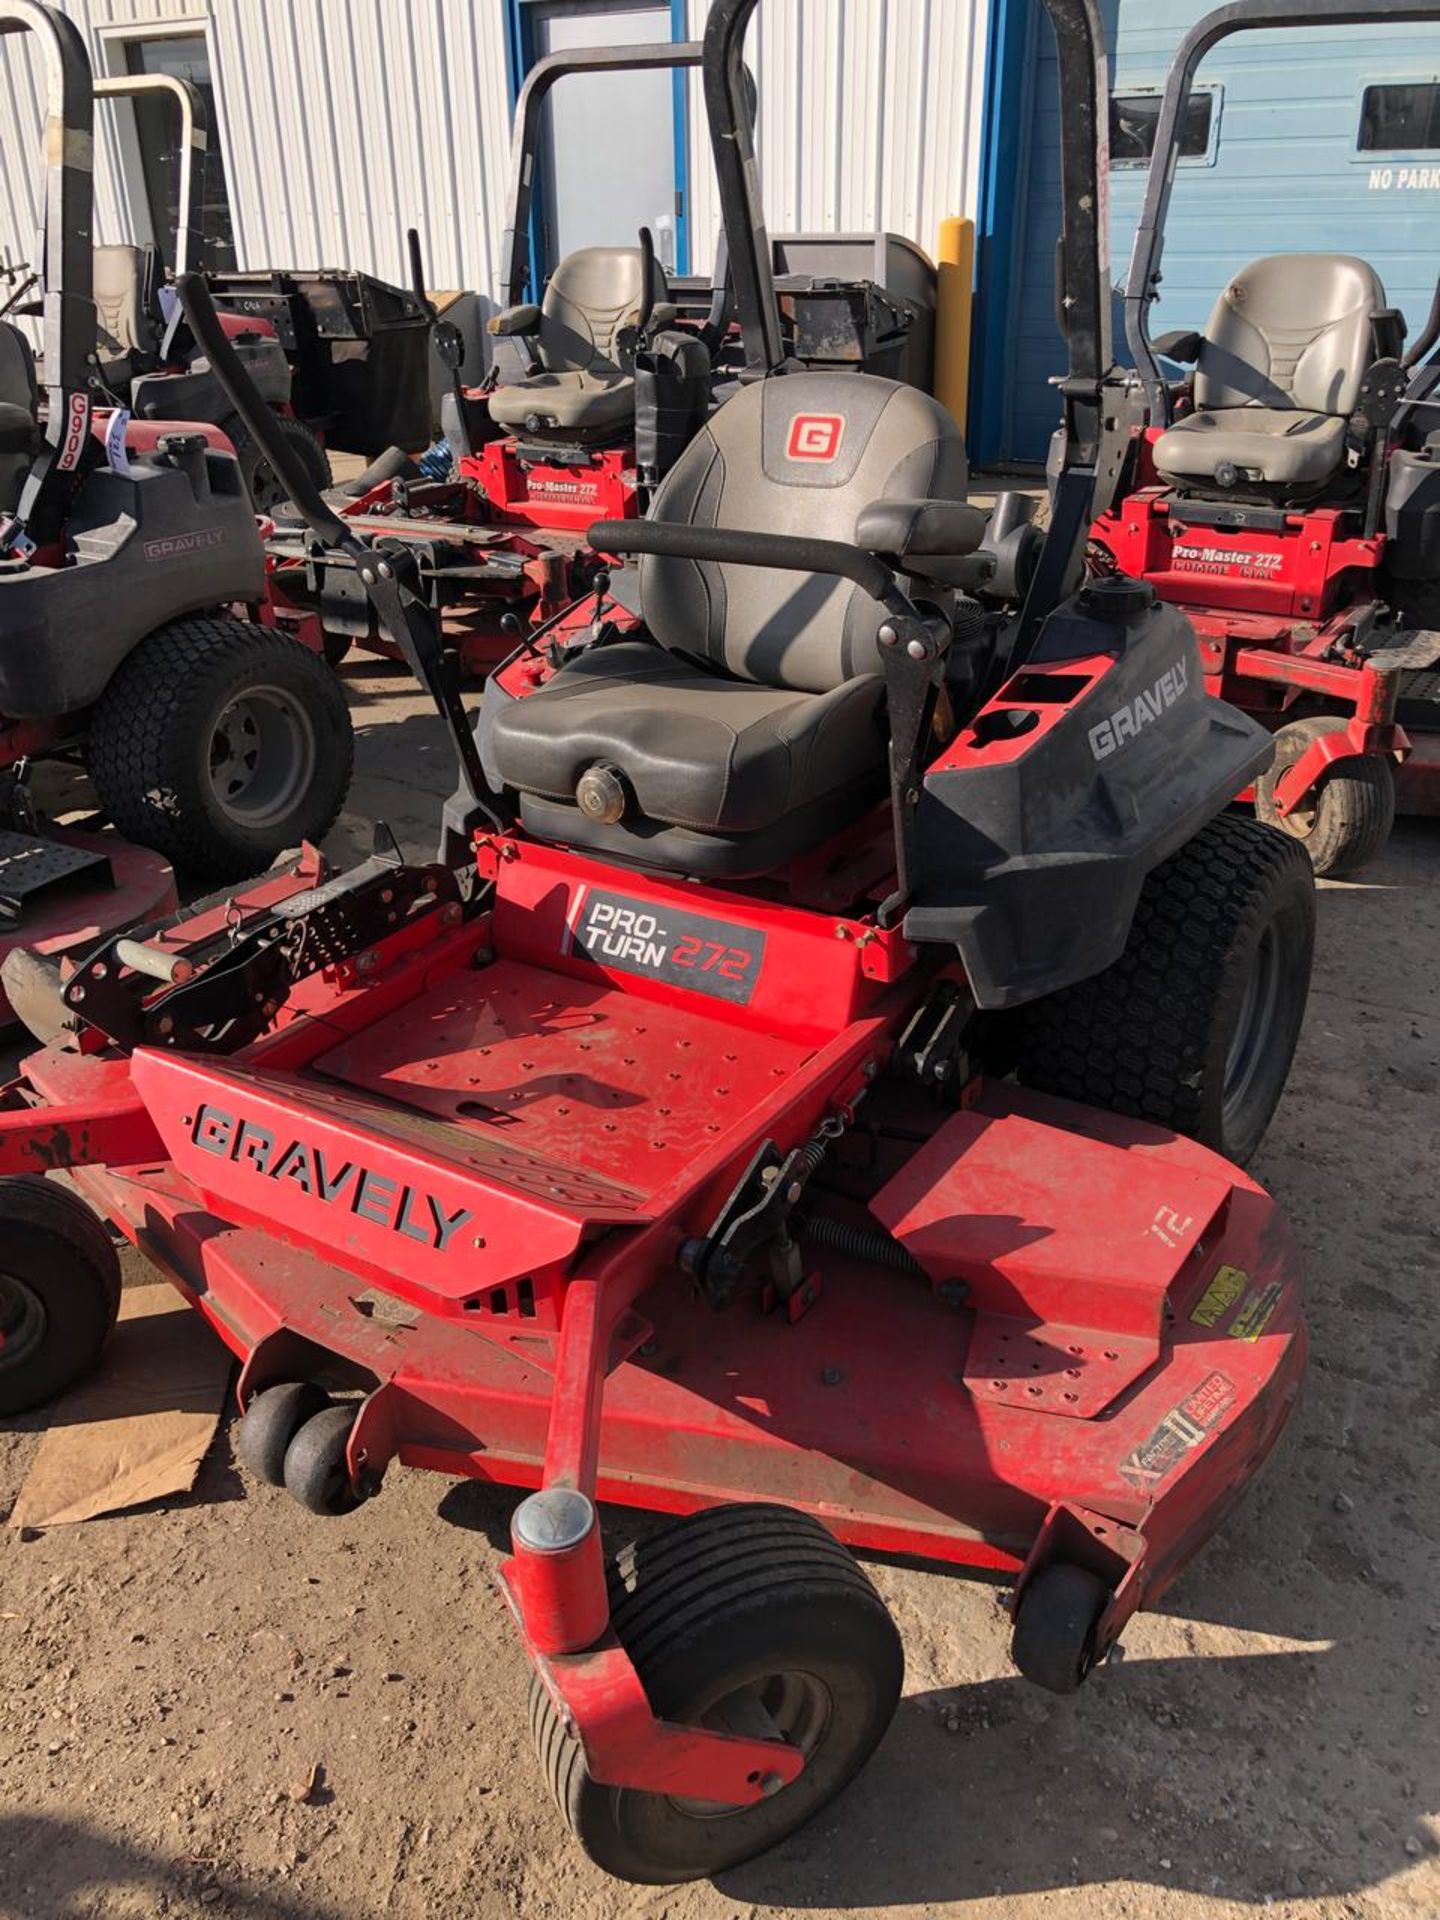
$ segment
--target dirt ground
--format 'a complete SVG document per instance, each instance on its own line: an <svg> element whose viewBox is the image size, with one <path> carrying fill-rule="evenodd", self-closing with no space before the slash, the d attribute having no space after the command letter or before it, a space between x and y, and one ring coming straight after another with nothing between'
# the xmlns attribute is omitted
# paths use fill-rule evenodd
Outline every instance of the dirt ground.
<svg viewBox="0 0 1440 1920"><path fill-rule="evenodd" d="M1072 1701L1044 1695L1013 1674L995 1588L907 1565L871 1564L908 1647L906 1694L888 1739L851 1791L784 1848L719 1883L645 1893L608 1882L579 1855L545 1794L523 1730L524 1660L492 1583L511 1500L397 1469L378 1499L347 1520L313 1521L280 1492L246 1483L223 1421L192 1497L33 1537L0 1530L0 1913L14 1920L230 1915L249 1920L733 1919L737 1916L952 1915L980 1920L1237 1915L1259 1908L1326 1919L1440 1915L1440 1456L1440 1290L1436 1286L1440 1173L1440 829L1408 825L1364 883L1324 889L1317 980L1294 1078L1256 1169L1289 1209L1308 1257L1313 1360L1304 1402L1271 1469L1157 1614L1136 1620L1115 1659ZM432 801L450 785L446 748L399 671L351 662L344 671L361 740L353 809L333 843L343 855L361 845L364 815L386 816L413 852L433 844ZM0 1514L7 1512L38 1444L41 1417L0 1428ZM320 1766L309 1804L296 1796Z"/></svg>

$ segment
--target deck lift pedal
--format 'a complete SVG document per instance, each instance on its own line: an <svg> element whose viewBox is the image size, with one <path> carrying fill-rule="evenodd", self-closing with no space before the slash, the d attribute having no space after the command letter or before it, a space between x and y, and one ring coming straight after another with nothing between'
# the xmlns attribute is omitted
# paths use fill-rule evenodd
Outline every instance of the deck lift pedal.
<svg viewBox="0 0 1440 1920"><path fill-rule="evenodd" d="M1358 871L1384 847L1398 803L1406 812L1440 813L1440 286L1424 331L1406 349L1403 323L1369 264L1348 254L1279 254L1252 261L1223 291L1205 331L1149 338L1149 312L1159 294L1166 222L1195 74L1206 53L1231 35L1263 29L1440 22L1436 0L1235 0L1200 19L1180 45L1167 82L1125 296L1126 329L1136 373L1116 383L1115 408L1133 421L1129 449L1093 530L1092 564L1149 580L1163 600L1183 608L1197 628L1207 686L1274 729L1277 754L1251 795L1260 816L1299 838L1321 874ZM1196 370L1177 387L1162 368L1162 357Z"/></svg>
<svg viewBox="0 0 1440 1920"><path fill-rule="evenodd" d="M397 1460L520 1489L502 1581L534 1671L529 1714L543 1770L582 1846L612 1874L655 1883L720 1872L782 1840L847 1784L885 1732L903 1682L899 1635L851 1548L896 1551L1010 1577L1016 1663L1044 1686L1073 1688L1184 1567L1268 1456L1293 1403L1305 1356L1296 1247L1272 1199L1216 1149L1253 1147L1283 1086L1308 979L1314 900L1309 862L1287 837L1222 810L1269 754L1264 729L1203 693L1189 624L1136 582L1083 584L1083 549L1104 438L1108 308L1097 165L1106 70L1095 0L1045 0L1059 42L1068 340L1065 449L1050 524L1021 581L1003 578L981 514L966 504L963 439L929 397L871 376L793 371L784 360L744 95L741 45L757 0L714 0L705 38L705 87L750 375L673 468L649 516L596 531L637 557L647 636L606 631L467 724L408 548L363 539L294 473L295 497L317 537L348 552L380 619L450 724L462 776L436 863L404 866L382 833L370 862L334 877L313 862L123 948L106 941L53 997L62 1032L0 1097L1 1408L35 1403L96 1355L113 1312L114 1255L78 1198L37 1175L56 1167L172 1279L240 1359L238 1447L251 1469L320 1514L353 1511ZM1015 1021L1064 1005L1065 1038L1104 1067L1111 1110L1046 1099L1003 1077ZM195 277L182 289L191 323L263 444L270 429ZM672 1518L609 1560L596 1503L612 1500ZM1133 1076L1148 1119L1117 1112Z"/></svg>

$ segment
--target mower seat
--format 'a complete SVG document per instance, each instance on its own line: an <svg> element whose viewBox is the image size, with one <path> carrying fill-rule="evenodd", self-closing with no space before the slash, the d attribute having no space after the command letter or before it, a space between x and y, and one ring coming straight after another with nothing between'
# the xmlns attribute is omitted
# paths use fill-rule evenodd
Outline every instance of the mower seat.
<svg viewBox="0 0 1440 1920"><path fill-rule="evenodd" d="M594 850L610 858L706 877L736 877L769 871L834 833L883 794L888 776L878 632L886 615L862 589L834 577L646 555L639 563L640 604L651 639L591 648L532 696L495 706L485 717L485 751L494 776L519 793L522 822L536 836ZM657 492L649 517L661 523L778 532L854 543L863 511L880 500L964 500L968 475L963 437L944 407L916 389L868 376L814 372L775 377L740 389L691 442Z"/></svg>
<svg viewBox="0 0 1440 1920"><path fill-rule="evenodd" d="M621 434L634 420L633 356L621 344L622 331L635 328L643 309L640 249L592 247L573 252L560 263L546 287L543 307L510 308L492 318L489 330L502 337L534 337L541 370L516 383L499 386L489 396L490 418L509 432L556 433L572 439L588 440ZM653 302L668 302L668 284L658 263L652 277Z"/></svg>
<svg viewBox="0 0 1440 1920"><path fill-rule="evenodd" d="M0 513L11 513L18 504L25 479L39 445L39 431L37 421L38 394L33 353L23 335L11 325L0 322Z"/></svg>
<svg viewBox="0 0 1440 1920"><path fill-rule="evenodd" d="M1289 493L1321 489L1341 467L1346 451L1346 422L1358 403L1363 377L1376 358L1375 322L1387 310L1384 290L1372 267L1354 257L1329 254L1267 256L1242 270L1221 295L1200 342L1194 381L1195 412L1175 423L1155 444L1154 461L1162 477L1191 491L1249 484Z"/></svg>
<svg viewBox="0 0 1440 1920"><path fill-rule="evenodd" d="M95 248L93 259L93 294L97 326L97 350L102 378L112 388L125 389L136 375L153 367L158 359L161 334L157 314L158 258L154 247L115 245Z"/></svg>

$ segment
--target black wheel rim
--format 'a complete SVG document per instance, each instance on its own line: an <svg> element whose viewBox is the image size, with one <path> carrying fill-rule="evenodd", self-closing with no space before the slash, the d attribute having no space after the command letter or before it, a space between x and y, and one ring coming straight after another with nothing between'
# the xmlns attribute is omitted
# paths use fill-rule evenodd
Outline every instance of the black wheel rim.
<svg viewBox="0 0 1440 1920"><path fill-rule="evenodd" d="M757 1739L782 1741L800 1749L808 1766L827 1733L834 1708L829 1688L817 1675L789 1670L762 1677L729 1693L702 1716L702 1724L712 1730ZM672 1806L693 1819L722 1820L742 1816L754 1808L669 1795ZM783 1791L778 1774L772 1791ZM752 1784L760 1785L764 1782L752 1778Z"/></svg>
<svg viewBox="0 0 1440 1920"><path fill-rule="evenodd" d="M13 1276L0 1272L0 1372L20 1367L32 1357L44 1339L48 1323L44 1304L38 1293L26 1283Z"/></svg>
<svg viewBox="0 0 1440 1920"><path fill-rule="evenodd" d="M1283 978L1283 940L1278 924L1272 921L1263 931L1252 954L1242 990L1239 1008L1227 1051L1222 1106L1225 1131L1228 1137L1241 1130L1242 1118L1262 1086L1275 1052Z"/></svg>

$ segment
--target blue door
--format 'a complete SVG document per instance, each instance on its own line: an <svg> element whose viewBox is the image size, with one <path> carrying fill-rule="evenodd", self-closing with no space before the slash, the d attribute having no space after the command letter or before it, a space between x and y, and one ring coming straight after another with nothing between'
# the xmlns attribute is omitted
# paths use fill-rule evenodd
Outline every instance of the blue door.
<svg viewBox="0 0 1440 1920"><path fill-rule="evenodd" d="M1201 65L1169 213L1161 297L1152 313L1152 333L1203 326L1219 293L1241 266L1266 253L1321 251L1357 254L1376 267L1392 304L1406 313L1412 338L1427 316L1440 267L1440 29L1419 31L1380 26L1242 33L1220 44ZM1053 248L1060 221L1054 67L1048 27L1042 26L1028 113L1028 172L1012 255L1014 321L987 412L977 391L983 435L980 460L1042 460L1057 410L1046 382L1064 363L1054 316ZM1114 59L1111 188L1112 278L1123 283L1143 194L1155 110L1172 56L1187 29L1212 9L1207 0L1118 0L1109 10ZM1117 351L1124 352L1117 305Z"/></svg>

